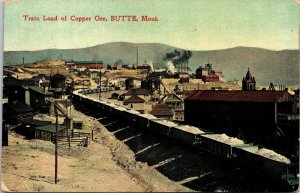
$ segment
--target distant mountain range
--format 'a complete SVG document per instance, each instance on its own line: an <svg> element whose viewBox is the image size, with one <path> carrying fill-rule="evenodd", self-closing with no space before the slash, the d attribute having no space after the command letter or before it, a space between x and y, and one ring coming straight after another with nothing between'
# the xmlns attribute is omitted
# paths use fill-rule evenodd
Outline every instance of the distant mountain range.
<svg viewBox="0 0 300 193"><path fill-rule="evenodd" d="M192 51L192 56L188 62L192 72L201 65L208 63L213 64L213 69L218 69L222 70L226 80L241 80L246 73L249 66L252 73L255 77L258 85L263 85L267 86L271 81L276 85L296 86L299 85L299 64L300 54L299 50L288 50L276 51L258 48L244 47L237 47L221 50L199 51ZM8 51L4 52L4 65L13 65L22 64L24 56L25 63L32 63L43 60L58 60L62 56L62 60L87 61L102 61L106 64L114 64L119 58L126 64L135 64L137 60L137 47L138 53L139 63L152 62L155 66L166 67L166 61L162 61L166 53L174 51L174 49L181 50L183 49L163 44L155 43L139 43L113 42L85 48L77 49L51 49L35 51Z"/></svg>

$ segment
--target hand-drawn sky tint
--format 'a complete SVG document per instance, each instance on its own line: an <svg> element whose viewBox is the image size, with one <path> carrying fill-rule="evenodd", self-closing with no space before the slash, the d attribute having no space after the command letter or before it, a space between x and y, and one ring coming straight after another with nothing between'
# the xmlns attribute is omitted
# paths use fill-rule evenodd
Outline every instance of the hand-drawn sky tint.
<svg viewBox="0 0 300 193"><path fill-rule="evenodd" d="M299 23L300 8L295 0L174 0L10 0L6 0L4 11L4 50L36 50L52 48L61 48L66 49L87 47L109 42L115 42L122 41L140 43L163 43L182 48L194 50L207 50L228 48L238 46L245 46L266 48L275 50L290 49L298 49ZM73 15L80 16L93 16L97 15L109 17L114 15L158 16L159 22L98 22L94 21L82 23L69 22L25 22L22 15L40 16L56 16L61 17L65 15L69 17Z"/></svg>

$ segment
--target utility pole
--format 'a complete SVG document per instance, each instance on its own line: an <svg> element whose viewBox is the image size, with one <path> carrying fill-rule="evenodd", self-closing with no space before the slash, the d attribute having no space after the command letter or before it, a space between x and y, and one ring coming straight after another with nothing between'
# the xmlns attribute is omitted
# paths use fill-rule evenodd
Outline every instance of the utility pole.
<svg viewBox="0 0 300 193"><path fill-rule="evenodd" d="M99 95L99 99L100 101L102 89L101 84L102 73L100 69L99 76L99 82L100 90Z"/></svg>
<svg viewBox="0 0 300 193"><path fill-rule="evenodd" d="M55 132L56 133L55 140L55 184L57 184L57 177L58 161L58 113L56 105L56 103L54 103L54 107L56 119L56 123Z"/></svg>
<svg viewBox="0 0 300 193"><path fill-rule="evenodd" d="M138 64L138 46L137 48L137 66Z"/></svg>

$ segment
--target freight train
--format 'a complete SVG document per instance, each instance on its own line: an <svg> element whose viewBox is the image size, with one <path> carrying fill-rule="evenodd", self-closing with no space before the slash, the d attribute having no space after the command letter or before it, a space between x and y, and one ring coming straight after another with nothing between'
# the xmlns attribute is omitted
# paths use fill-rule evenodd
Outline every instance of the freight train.
<svg viewBox="0 0 300 193"><path fill-rule="evenodd" d="M291 163L289 159L271 150L263 148L259 146L247 143L239 139L227 136L226 134L217 134L195 127L187 125L180 125L176 123L155 117L155 116L148 114L142 114L137 111L119 106L105 101L92 98L86 95L87 94L99 92L97 89L89 89L88 91L84 90L80 90L74 91L72 97L75 103L78 102L85 105L93 107L108 116L114 116L142 129L146 132L151 132L159 134L187 145L193 146L216 156L233 162L258 174L261 178L270 181L283 183L294 190L298 188L299 182L299 172L298 163Z"/></svg>

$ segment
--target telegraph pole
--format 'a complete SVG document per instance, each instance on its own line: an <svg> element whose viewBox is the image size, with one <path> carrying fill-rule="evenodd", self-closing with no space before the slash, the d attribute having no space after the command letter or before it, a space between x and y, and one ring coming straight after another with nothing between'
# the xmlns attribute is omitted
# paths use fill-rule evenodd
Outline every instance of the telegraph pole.
<svg viewBox="0 0 300 193"><path fill-rule="evenodd" d="M99 101L101 97L102 88L101 83L102 73L100 69L99 76L99 84L100 88L99 97Z"/></svg>
<svg viewBox="0 0 300 193"><path fill-rule="evenodd" d="M56 105L56 101L54 104L54 108L56 117L56 121L55 134L56 132L55 141L55 184L57 184L57 177L58 161L58 113Z"/></svg>
<svg viewBox="0 0 300 193"><path fill-rule="evenodd" d="M138 64L138 46L137 49L137 59L136 57L137 61L137 66Z"/></svg>

